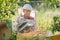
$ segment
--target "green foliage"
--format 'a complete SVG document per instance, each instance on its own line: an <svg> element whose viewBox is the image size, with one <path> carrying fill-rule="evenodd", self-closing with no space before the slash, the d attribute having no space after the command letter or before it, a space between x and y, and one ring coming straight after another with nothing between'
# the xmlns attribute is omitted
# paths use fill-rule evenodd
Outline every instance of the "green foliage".
<svg viewBox="0 0 60 40"><path fill-rule="evenodd" d="M17 10L18 6L16 2L18 2L18 0L0 0L0 19L3 20L7 19L13 16L14 14L15 16L15 11Z"/></svg>
<svg viewBox="0 0 60 40"><path fill-rule="evenodd" d="M45 4L46 2L47 7L52 8L59 8L60 7L59 2L59 0L45 0Z"/></svg>
<svg viewBox="0 0 60 40"><path fill-rule="evenodd" d="M52 18L54 19L53 20L54 22L52 31L53 33L57 31L60 31L60 16L56 16Z"/></svg>
<svg viewBox="0 0 60 40"><path fill-rule="evenodd" d="M17 38L17 32L13 32L11 37L10 40L16 40Z"/></svg>

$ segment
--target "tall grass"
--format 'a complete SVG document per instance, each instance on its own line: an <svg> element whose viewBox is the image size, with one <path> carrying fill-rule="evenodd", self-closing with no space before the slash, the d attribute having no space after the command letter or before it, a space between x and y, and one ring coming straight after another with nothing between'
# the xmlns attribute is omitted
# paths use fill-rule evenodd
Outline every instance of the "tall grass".
<svg viewBox="0 0 60 40"><path fill-rule="evenodd" d="M53 10L47 10L44 12L43 13L39 12L36 14L36 22L39 30L47 30L48 27L51 27L51 24L53 24L53 17L56 16L60 15L60 11L57 9Z"/></svg>

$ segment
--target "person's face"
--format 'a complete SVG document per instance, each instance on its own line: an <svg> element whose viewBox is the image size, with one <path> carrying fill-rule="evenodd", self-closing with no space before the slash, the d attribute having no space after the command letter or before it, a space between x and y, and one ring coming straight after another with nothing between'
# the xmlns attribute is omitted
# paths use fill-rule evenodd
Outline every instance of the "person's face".
<svg viewBox="0 0 60 40"><path fill-rule="evenodd" d="M31 10L23 9L23 11L24 15L29 16L31 12Z"/></svg>

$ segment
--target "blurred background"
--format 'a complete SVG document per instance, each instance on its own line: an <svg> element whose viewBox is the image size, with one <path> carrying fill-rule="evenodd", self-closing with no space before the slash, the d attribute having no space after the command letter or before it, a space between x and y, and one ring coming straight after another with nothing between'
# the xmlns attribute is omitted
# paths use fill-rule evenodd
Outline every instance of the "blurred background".
<svg viewBox="0 0 60 40"><path fill-rule="evenodd" d="M60 0L0 0L0 24L5 22L5 25L7 23L7 26L8 28L12 28L16 19L17 19L18 16L19 16L19 11L18 10L19 8L22 8L23 5L28 3L28 4L31 4L34 9L34 11L36 12L36 23L39 30L49 30L55 32L55 31L60 31ZM3 25L0 25L0 26L2 26L1 28L4 29L4 27L6 28L6 26L3 27ZM58 27L56 28L56 27ZM3 28L2 27L3 27ZM54 28L55 28L55 29ZM12 30L12 29L11 29Z"/></svg>

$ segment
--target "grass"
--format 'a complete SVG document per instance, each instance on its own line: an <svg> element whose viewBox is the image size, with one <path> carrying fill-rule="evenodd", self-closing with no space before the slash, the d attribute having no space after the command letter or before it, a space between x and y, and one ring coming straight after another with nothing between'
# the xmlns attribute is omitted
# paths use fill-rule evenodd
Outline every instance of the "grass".
<svg viewBox="0 0 60 40"><path fill-rule="evenodd" d="M36 22L39 29L40 30L44 30L45 29L46 31L47 27L51 27L51 24L53 24L53 17L59 15L60 15L60 14L59 10L55 9L57 10L52 11L54 10L46 10L42 15L41 12L37 13L36 18Z"/></svg>

